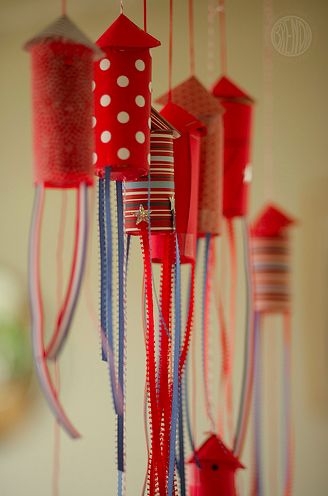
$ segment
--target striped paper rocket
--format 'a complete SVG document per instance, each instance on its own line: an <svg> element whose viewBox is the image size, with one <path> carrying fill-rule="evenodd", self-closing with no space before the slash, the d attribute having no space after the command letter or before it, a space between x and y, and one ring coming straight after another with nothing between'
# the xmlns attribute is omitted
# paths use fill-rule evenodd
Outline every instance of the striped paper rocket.
<svg viewBox="0 0 328 496"><path fill-rule="evenodd" d="M154 109L151 110L150 160L150 166L149 177L145 176L136 181L124 182L124 196L125 230L127 234L139 235L141 230L150 225L150 234L165 234L174 230L175 202L174 171L174 156L173 143L175 139L179 137L179 132Z"/></svg>

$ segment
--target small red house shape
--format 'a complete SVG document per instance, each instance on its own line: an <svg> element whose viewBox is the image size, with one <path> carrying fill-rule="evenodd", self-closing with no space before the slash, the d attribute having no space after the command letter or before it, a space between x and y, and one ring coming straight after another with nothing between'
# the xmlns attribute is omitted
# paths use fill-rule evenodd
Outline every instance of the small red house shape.
<svg viewBox="0 0 328 496"><path fill-rule="evenodd" d="M235 474L236 470L245 468L229 449L223 443L216 435L212 434L194 454L188 462L189 468L189 496L237 496L235 481Z"/></svg>
<svg viewBox="0 0 328 496"><path fill-rule="evenodd" d="M195 262L196 255L197 230L199 179L200 151L201 136L205 134L206 130L205 126L199 120L179 106L173 103L168 103L160 112L161 116L171 122L180 133L180 138L174 141L174 151L175 165L174 169L175 191L175 205L176 217L175 222L179 245L181 263L188 263ZM174 253L174 250L170 250L167 244L173 241L164 236L154 236L152 240L152 253L154 261L163 261L168 253Z"/></svg>
<svg viewBox="0 0 328 496"><path fill-rule="evenodd" d="M198 226L198 235L202 236L208 233L215 235L220 234L222 213L222 187L223 165L223 124L222 119L223 109L217 99L211 95L203 85L193 75L172 90L172 101L182 107L193 115L205 125L207 130L201 141L201 151L199 185ZM157 99L158 103L166 104L168 100L167 94Z"/></svg>
<svg viewBox="0 0 328 496"><path fill-rule="evenodd" d="M105 167L111 167L111 179L116 180L134 180L148 173L149 167L151 87L151 58L149 48L159 46L160 42L142 30L132 22L122 13L97 41L97 45L105 52L105 57L94 65L94 96L95 114L93 120L93 125L95 130L96 148L94 159L97 174L102 174Z"/></svg>
<svg viewBox="0 0 328 496"><path fill-rule="evenodd" d="M34 179L36 184L43 184L47 187L56 188L68 188L77 187L84 182L89 185L93 183L92 153L93 149L93 135L91 127L92 108L93 104L91 86L93 70L93 59L102 57L102 52L79 30L67 16L62 16L24 45L31 54L32 62L33 129L34 133Z"/></svg>
<svg viewBox="0 0 328 496"><path fill-rule="evenodd" d="M288 228L296 222L293 219L278 207L269 204L261 213L251 227L251 256L253 269L254 289L254 307L255 311L265 313L284 313L290 310L291 295L290 286L290 254Z"/></svg>
<svg viewBox="0 0 328 496"><path fill-rule="evenodd" d="M233 82L224 75L214 86L212 92L226 110L223 115L224 135L224 158L223 193L223 215L228 218L244 216L247 212L248 200L248 191L252 176L251 164L250 163L253 107L254 100Z"/></svg>
<svg viewBox="0 0 328 496"><path fill-rule="evenodd" d="M174 201L175 197L174 176L174 158L173 141L179 137L179 132L154 109L151 110L150 162L149 176L145 176L135 181L126 181L124 184L124 204L125 230L127 234L136 235L140 234L141 229L148 228L147 224L150 223L150 232L157 235L166 234L173 231L174 227Z"/></svg>

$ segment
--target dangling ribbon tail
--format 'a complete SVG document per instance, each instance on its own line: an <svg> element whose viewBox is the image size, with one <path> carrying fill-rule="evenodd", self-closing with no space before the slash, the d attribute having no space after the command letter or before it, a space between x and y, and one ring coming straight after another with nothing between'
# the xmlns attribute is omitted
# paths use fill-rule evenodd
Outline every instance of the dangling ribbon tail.
<svg viewBox="0 0 328 496"><path fill-rule="evenodd" d="M70 437L75 438L81 437L80 435L68 418L59 401L58 396L52 381L48 367L46 362L44 344L44 328L43 305L41 293L40 270L40 241L41 229L44 205L44 186L39 184L36 188L30 232L29 247L29 287L30 303L32 322L32 346L37 376L42 390L49 406L57 420Z"/></svg>
<svg viewBox="0 0 328 496"><path fill-rule="evenodd" d="M88 222L87 186L84 182L78 188L75 238L74 251L71 272L67 290L62 307L59 312L55 329L51 339L46 349L46 357L54 361L59 355L67 338L72 320L74 315L79 295L85 267L87 248Z"/></svg>

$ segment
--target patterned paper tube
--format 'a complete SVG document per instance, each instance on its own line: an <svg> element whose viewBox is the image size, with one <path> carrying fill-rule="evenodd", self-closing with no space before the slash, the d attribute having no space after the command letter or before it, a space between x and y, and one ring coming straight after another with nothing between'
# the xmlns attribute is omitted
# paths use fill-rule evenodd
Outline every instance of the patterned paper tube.
<svg viewBox="0 0 328 496"><path fill-rule="evenodd" d="M207 132L201 139L201 149L199 187L198 220L198 236L203 236L207 233L215 235L220 235L222 215L222 187L223 165L223 126L222 117L223 109L217 99L211 95L201 83L195 77L191 77L173 89L172 94L172 101L196 117L205 125ZM168 99L168 95L165 95L156 100L160 103L165 104Z"/></svg>
<svg viewBox="0 0 328 496"><path fill-rule="evenodd" d="M125 230L127 234L139 235L141 229L144 229L150 222L150 232L161 234L172 232L174 227L174 223L173 214L175 197L174 178L174 161L173 140L179 135L175 129L171 126L154 110L152 110L152 130L150 140L150 168L149 179L147 175L136 181L124 182L124 198Z"/></svg>
<svg viewBox="0 0 328 496"><path fill-rule="evenodd" d="M30 51L32 60L33 127L34 133L34 179L36 184L43 184L47 187L54 188L70 188L77 187L83 182L91 186L93 180L92 156L93 144L91 125L92 109L92 97L91 86L94 55L101 56L101 51L89 41L67 17L63 16L26 44L25 48Z"/></svg>
<svg viewBox="0 0 328 496"><path fill-rule="evenodd" d="M97 174L102 175L105 167L111 166L111 180L133 180L145 175L149 168L151 85L151 58L149 49L160 44L157 40L139 28L122 14L118 18L97 41L98 46L105 52L106 56L94 65L94 94L95 114L93 118L93 126L95 131L96 149L94 156L94 162Z"/></svg>
<svg viewBox="0 0 328 496"><path fill-rule="evenodd" d="M279 208L273 205L268 205L263 210L253 224L251 231L251 256L253 268L254 284L254 310L263 313L283 313L289 311L291 302L290 285L290 254L289 239L287 228L296 222Z"/></svg>

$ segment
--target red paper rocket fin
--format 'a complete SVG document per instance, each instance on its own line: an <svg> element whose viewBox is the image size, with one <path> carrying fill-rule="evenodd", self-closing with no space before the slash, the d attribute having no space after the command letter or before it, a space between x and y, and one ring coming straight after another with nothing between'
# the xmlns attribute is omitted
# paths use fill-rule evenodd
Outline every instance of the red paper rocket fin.
<svg viewBox="0 0 328 496"><path fill-rule="evenodd" d="M91 90L93 59L100 57L102 53L66 16L62 16L47 28L26 43L25 48L31 53L32 61L32 77L34 140L34 178L36 184L43 184L47 187L56 188L70 188L77 187L82 183L93 184L93 176L92 158L93 144L91 127L92 107L92 94Z"/></svg>
<svg viewBox="0 0 328 496"><path fill-rule="evenodd" d="M220 104L194 76L193 76L180 84L172 90L172 101L177 104L203 122L207 129L206 136L202 137L201 148L199 190L198 219L198 235L202 236L207 233L219 234L222 214L222 186L223 164L223 131L222 118L223 108ZM159 98L156 102L164 104L168 101L168 93Z"/></svg>
<svg viewBox="0 0 328 496"><path fill-rule="evenodd" d="M155 110L155 109L151 109L150 161L150 165L149 176L145 176L135 181L126 181L124 187L124 201L125 229L126 233L134 235L140 235L142 230L150 223L150 233L158 235L173 232L174 226L175 185L174 184L174 159L173 144L174 140L180 136L179 132L165 119Z"/></svg>
<svg viewBox="0 0 328 496"><path fill-rule="evenodd" d="M252 176L250 160L251 150L252 118L252 108L254 100L227 77L223 76L215 85L213 89L213 94L223 106L226 110L223 116L224 132L224 165L223 188L223 215L228 218L243 216L247 213L248 199L248 191Z"/></svg>
<svg viewBox="0 0 328 496"><path fill-rule="evenodd" d="M122 48L127 49L146 48L151 48L160 46L160 41L147 33L135 24L123 14L121 14L102 35L97 39L97 44L103 48Z"/></svg>
<svg viewBox="0 0 328 496"><path fill-rule="evenodd" d="M236 470L245 468L236 457L223 443L217 436L212 434L193 455L188 462L190 469L190 484L189 491L191 496L236 496L235 477Z"/></svg>
<svg viewBox="0 0 328 496"><path fill-rule="evenodd" d="M94 66L94 99L95 115L93 121L95 133L96 148L94 156L94 164L98 175L103 175L105 167L111 167L111 180L134 180L147 174L149 169L150 125L151 85L151 60L149 48L159 46L160 42L140 29L126 17L122 13L97 41L98 46L105 52L105 57Z"/></svg>
<svg viewBox="0 0 328 496"><path fill-rule="evenodd" d="M262 211L254 222L251 229L253 236L258 237L274 237L283 235L286 229L290 226L296 223L295 219L291 217L285 212L281 209L273 204L268 204Z"/></svg>
<svg viewBox="0 0 328 496"><path fill-rule="evenodd" d="M179 131L181 135L179 139L174 141L174 148L175 168L174 172L175 186L176 230L179 242L181 263L189 263L195 261L196 253L197 223L198 195L199 162L200 158L200 137L206 133L206 129L203 123L194 116L176 104L168 103L161 111L161 117L169 120ZM174 250L168 248L168 242L174 243L166 237L156 235L152 237L152 252L153 260L158 262L164 260L168 253L174 253Z"/></svg>

